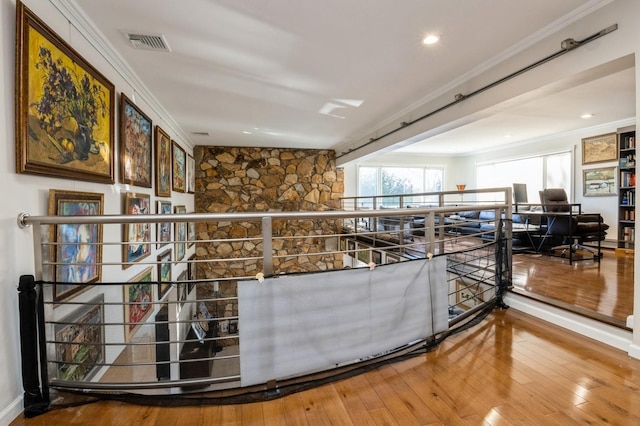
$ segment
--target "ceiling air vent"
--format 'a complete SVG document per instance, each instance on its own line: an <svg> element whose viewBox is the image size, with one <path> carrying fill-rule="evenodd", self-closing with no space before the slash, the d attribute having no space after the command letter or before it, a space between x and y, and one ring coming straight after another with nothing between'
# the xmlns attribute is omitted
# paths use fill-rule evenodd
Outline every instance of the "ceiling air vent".
<svg viewBox="0 0 640 426"><path fill-rule="evenodd" d="M196 136L209 136L209 132L201 131L195 131L191 133Z"/></svg>
<svg viewBox="0 0 640 426"><path fill-rule="evenodd" d="M132 46L136 49L150 50L159 51L163 51L170 52L170 49L163 35L155 35L133 34L126 34L126 35Z"/></svg>

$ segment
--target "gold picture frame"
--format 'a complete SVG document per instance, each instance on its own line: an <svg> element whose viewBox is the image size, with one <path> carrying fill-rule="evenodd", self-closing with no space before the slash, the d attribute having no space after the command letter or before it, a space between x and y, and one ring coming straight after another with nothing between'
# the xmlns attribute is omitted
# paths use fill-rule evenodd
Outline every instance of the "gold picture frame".
<svg viewBox="0 0 640 426"><path fill-rule="evenodd" d="M123 269L126 269L136 262L150 255L151 249L151 225L148 223L129 223L123 225L123 239L124 243L122 247L123 255ZM150 195L137 193L125 193L125 215L150 214L151 212Z"/></svg>
<svg viewBox="0 0 640 426"><path fill-rule="evenodd" d="M187 165L186 160L186 151L176 142L172 140L172 188L174 191L183 193L187 192L186 183L187 185L186 169Z"/></svg>
<svg viewBox="0 0 640 426"><path fill-rule="evenodd" d="M155 194L159 197L171 197L172 181L172 142L168 134L163 129L156 125L155 130Z"/></svg>
<svg viewBox="0 0 640 426"><path fill-rule="evenodd" d="M153 267L148 267L123 286L124 325L125 331L125 342L129 342L150 316L153 310Z"/></svg>
<svg viewBox="0 0 640 426"><path fill-rule="evenodd" d="M53 300L57 301L65 299L89 288L88 284L101 281L102 271L102 255L103 227L99 224L59 224L51 227L51 234L55 245L51 251L51 257L55 263L52 272L52 278L57 284L53 286ZM69 191L51 189L49 193L49 214L59 216L103 215L104 195L100 193Z"/></svg>
<svg viewBox="0 0 640 426"><path fill-rule="evenodd" d="M115 86L22 3L17 2L16 40L16 172L104 183L114 183L114 100Z"/></svg>
<svg viewBox="0 0 640 426"><path fill-rule="evenodd" d="M606 162L616 161L618 157L618 142L617 133L609 133L581 139L582 141L582 165Z"/></svg>
<svg viewBox="0 0 640 426"><path fill-rule="evenodd" d="M130 99L124 93L120 93L120 130L119 134L120 144L120 182L126 184L149 188L152 188L152 120Z"/></svg>

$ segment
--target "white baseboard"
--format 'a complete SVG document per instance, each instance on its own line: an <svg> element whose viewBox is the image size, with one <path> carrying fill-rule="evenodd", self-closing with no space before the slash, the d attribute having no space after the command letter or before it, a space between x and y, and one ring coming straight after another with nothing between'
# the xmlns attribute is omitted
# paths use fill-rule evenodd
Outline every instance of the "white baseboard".
<svg viewBox="0 0 640 426"><path fill-rule="evenodd" d="M632 356L632 332L630 331L579 315L567 311L535 300L527 297L509 292L505 298L505 303L512 308L549 322L598 341L614 347L627 353L635 358L640 358L640 348L637 348L638 354Z"/></svg>
<svg viewBox="0 0 640 426"><path fill-rule="evenodd" d="M631 344L629 348L628 354L632 357L638 359L640 359L640 345L632 344Z"/></svg>
<svg viewBox="0 0 640 426"><path fill-rule="evenodd" d="M13 401L10 405L3 409L0 413L0 426L7 426L14 420L23 413L23 396L20 396Z"/></svg>

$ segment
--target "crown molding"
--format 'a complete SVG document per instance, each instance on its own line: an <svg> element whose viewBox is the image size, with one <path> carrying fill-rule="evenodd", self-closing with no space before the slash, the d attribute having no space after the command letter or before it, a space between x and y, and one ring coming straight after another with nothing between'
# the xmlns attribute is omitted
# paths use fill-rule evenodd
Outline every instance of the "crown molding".
<svg viewBox="0 0 640 426"><path fill-rule="evenodd" d="M178 135L175 139L179 139L185 143L192 149L194 145L187 134L168 112L103 34L81 8L75 0L49 0L54 7L74 26L87 41L113 68L131 87L151 108L166 124L168 128L173 134Z"/></svg>

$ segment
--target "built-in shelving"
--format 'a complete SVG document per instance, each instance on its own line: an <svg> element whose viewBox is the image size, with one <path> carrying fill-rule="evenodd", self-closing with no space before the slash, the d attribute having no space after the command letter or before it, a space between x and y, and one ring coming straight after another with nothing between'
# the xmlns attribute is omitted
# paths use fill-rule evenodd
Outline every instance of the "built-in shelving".
<svg viewBox="0 0 640 426"><path fill-rule="evenodd" d="M634 246L635 234L636 194L636 135L635 126L618 130L619 164L618 228L618 248L626 250L633 250Z"/></svg>

